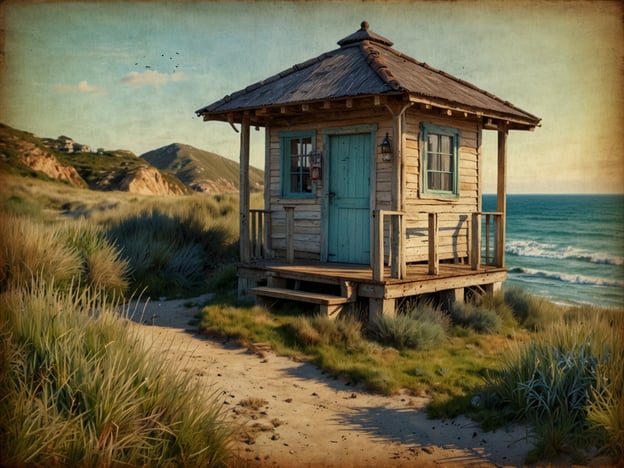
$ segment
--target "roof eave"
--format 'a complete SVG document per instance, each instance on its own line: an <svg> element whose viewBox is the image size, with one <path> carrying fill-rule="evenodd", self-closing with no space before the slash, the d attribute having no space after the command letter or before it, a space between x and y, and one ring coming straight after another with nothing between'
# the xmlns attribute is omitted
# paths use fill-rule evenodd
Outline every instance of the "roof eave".
<svg viewBox="0 0 624 468"><path fill-rule="evenodd" d="M456 102L452 102L436 98L418 95L410 92L410 101L415 104L421 104L425 106L431 106L454 113L464 113L474 115L481 118L490 118L507 124L510 128L520 130L533 130L541 125L541 119L514 107L514 110L526 114L526 118L512 113L501 112L490 109L470 106Z"/></svg>
<svg viewBox="0 0 624 468"><path fill-rule="evenodd" d="M249 114L260 115L261 111L265 116L268 110L280 109L285 108L294 109L300 105L302 109L300 113L304 113L303 107L308 106L312 107L322 105L327 102L333 103L338 102L344 102L348 100L356 100L370 98L373 96L378 96L386 98L393 96L407 96L407 93L399 91L386 92L388 93L374 94L348 95L331 97L320 99L302 100L283 103L277 103L258 106L241 107L233 109L215 110L215 103L198 110L195 112L198 117L203 117L203 121L223 121L233 123L241 123L243 114ZM220 106L224 102L218 101ZM212 106L213 110L209 110Z"/></svg>

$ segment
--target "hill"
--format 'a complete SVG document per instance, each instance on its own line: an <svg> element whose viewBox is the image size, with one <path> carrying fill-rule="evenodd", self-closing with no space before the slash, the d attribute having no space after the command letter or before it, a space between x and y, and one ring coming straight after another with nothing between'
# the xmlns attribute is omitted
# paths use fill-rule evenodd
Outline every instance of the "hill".
<svg viewBox="0 0 624 468"><path fill-rule="evenodd" d="M62 135L57 138L42 138L30 133L0 123L0 172L58 182L78 187L101 191L115 190L146 194L172 195L185 194L193 191L214 193L237 192L239 187L239 164L222 156L187 145L176 143L151 151L139 157L127 150L92 150L86 145L78 143L68 136ZM262 191L264 178L263 171L252 167L250 171L250 186L253 191Z"/></svg>
<svg viewBox="0 0 624 468"><path fill-rule="evenodd" d="M214 153L198 149L192 146L178 143L175 143L144 153L140 157L159 169L175 176L186 185L196 191L203 192L238 192L240 184L240 165L236 162ZM263 190L264 178L263 171L250 166L250 186L252 191L259 191Z"/></svg>
<svg viewBox="0 0 624 468"><path fill-rule="evenodd" d="M77 187L101 191L109 191L113 190L144 194L173 195L188 193L189 189L177 179L169 174L163 173L129 151L124 150L106 151L100 149L93 153L87 145L81 144L64 135L55 138L40 138L31 133L0 124L0 172L13 174L24 177L30 177L67 184Z"/></svg>

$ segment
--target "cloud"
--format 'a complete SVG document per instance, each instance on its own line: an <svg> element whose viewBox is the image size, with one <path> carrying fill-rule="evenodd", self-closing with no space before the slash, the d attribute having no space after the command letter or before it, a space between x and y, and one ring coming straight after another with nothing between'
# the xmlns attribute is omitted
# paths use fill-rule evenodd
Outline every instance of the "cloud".
<svg viewBox="0 0 624 468"><path fill-rule="evenodd" d="M106 89L91 85L85 80L81 80L77 85L69 85L59 84L55 86L55 89L60 92L66 92L81 93L101 95L106 94Z"/></svg>
<svg viewBox="0 0 624 468"><path fill-rule="evenodd" d="M140 87L151 86L155 88L158 88L170 82L181 81L185 80L186 76L182 72L178 73L164 74L154 70L146 70L145 72L141 73L134 71L131 72L122 78L122 82L133 87Z"/></svg>

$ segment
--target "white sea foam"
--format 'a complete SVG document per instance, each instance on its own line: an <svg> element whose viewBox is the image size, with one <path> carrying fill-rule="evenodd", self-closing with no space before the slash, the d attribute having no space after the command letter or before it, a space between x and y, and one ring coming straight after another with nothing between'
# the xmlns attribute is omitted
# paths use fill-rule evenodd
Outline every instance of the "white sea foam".
<svg viewBox="0 0 624 468"><path fill-rule="evenodd" d="M506 245L506 252L513 255L528 257L555 259L570 259L588 262L596 264L624 265L624 257L603 252L594 252L569 246L565 247L560 247L555 244L545 243L529 240L509 240Z"/></svg>
<svg viewBox="0 0 624 468"><path fill-rule="evenodd" d="M520 273L536 277L546 278L574 284L583 285L618 287L624 287L624 280L611 279L577 274L569 274L565 273L519 267L512 270L512 273Z"/></svg>

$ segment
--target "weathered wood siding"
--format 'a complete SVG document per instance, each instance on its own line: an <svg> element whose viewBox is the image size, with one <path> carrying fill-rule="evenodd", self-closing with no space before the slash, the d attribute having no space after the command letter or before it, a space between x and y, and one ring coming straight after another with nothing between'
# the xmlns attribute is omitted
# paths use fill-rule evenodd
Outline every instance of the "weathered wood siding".
<svg viewBox="0 0 624 468"><path fill-rule="evenodd" d="M405 251L407 263L427 260L428 253L427 231L428 225L427 213L435 212L439 214L439 248L438 253L440 260L462 260L469 255L469 238L470 214L479 210L480 191L479 183L480 126L476 119L443 117L409 110L406 116L405 135L405 161L406 167L404 189L404 209L407 213ZM420 147L423 143L420 128L421 122L458 129L460 130L458 175L459 193L457 198L436 198L422 193L421 156Z"/></svg>
<svg viewBox="0 0 624 468"><path fill-rule="evenodd" d="M404 209L407 213L405 250L407 262L426 261L428 253L427 236L428 212L439 212L440 260L461 259L468 256L470 215L479 209L479 162L480 128L477 119L460 118L448 118L410 109L406 114L404 132L404 179L403 189ZM316 130L316 150L326 153L323 143L323 129L363 125L376 125L377 150L387 131L394 145L399 143L392 133L392 118L385 108L380 107L363 111L355 110L347 116L343 114L332 114L320 116L313 113L307 118L297 117L296 122L286 126L273 125L269 128L267 145L268 161L266 165L268 186L267 209L271 211L271 247L278 256L284 256L286 247L286 221L285 206L295 206L294 245L296 258L320 259L324 232L323 180L317 182L315 198L282 198L279 133L283 131ZM459 197L450 199L444 198L431 198L421 193L420 156L420 122L455 128L461 130L459 153ZM375 170L371 177L371 185L376 192L371 201L371 209L392 210L392 162L384 162L376 150L375 158ZM324 159L323 173L327 169Z"/></svg>
<svg viewBox="0 0 624 468"><path fill-rule="evenodd" d="M284 206L295 206L294 248L296 258L320 259L324 224L320 217L324 215L323 200L323 180L317 181L315 198L282 198L281 172L280 161L281 156L279 135L281 131L308 130L316 130L316 150L324 153L323 170L323 178L327 169L326 150L323 146L324 140L323 130L330 128L340 128L367 125L379 125L385 118L387 122L377 130L377 144L381 143L385 134L386 128L391 128L389 117L384 108L379 106L372 109L362 110L354 110L347 115L341 113L317 115L313 113L307 118L297 117L296 124L285 126L272 126L269 131L268 157L269 185L268 208L271 212L272 229L271 240L272 247L278 256L283 256L286 248L286 222ZM375 180L373 176L371 185Z"/></svg>

